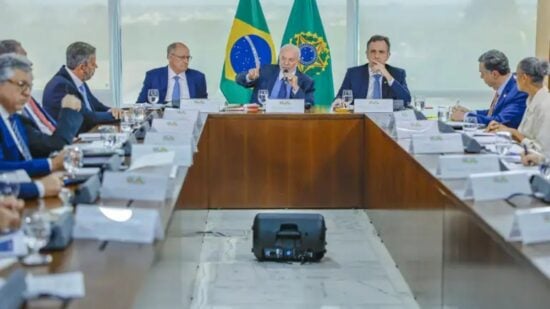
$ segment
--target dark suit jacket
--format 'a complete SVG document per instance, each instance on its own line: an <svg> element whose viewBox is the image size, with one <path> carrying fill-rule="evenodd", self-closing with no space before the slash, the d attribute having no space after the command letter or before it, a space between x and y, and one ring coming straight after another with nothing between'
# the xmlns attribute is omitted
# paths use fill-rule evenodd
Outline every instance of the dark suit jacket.
<svg viewBox="0 0 550 309"><path fill-rule="evenodd" d="M168 66L167 66L149 70L146 74L141 91L137 100L137 103L141 103L148 102L147 95L149 89L159 89L159 103L165 103L166 94L168 86ZM205 75L199 71L191 69L188 69L185 73L189 90L190 98L208 98Z"/></svg>
<svg viewBox="0 0 550 309"><path fill-rule="evenodd" d="M39 192L37 187L33 182L30 182L26 183L21 183L20 185L20 189L18 197L24 199L33 199L38 197L39 196Z"/></svg>
<svg viewBox="0 0 550 309"><path fill-rule="evenodd" d="M0 170L11 170L24 169L31 176L43 175L50 173L50 168L47 159L40 159L24 160L17 146L16 142L13 138L3 120L0 120L0 135L1 139L0 150ZM16 124L21 135L25 143L29 146L29 139L22 123L21 116L16 114Z"/></svg>
<svg viewBox="0 0 550 309"><path fill-rule="evenodd" d="M259 89L267 89L271 93L279 75L280 69L278 65L265 65L260 68L260 73L259 78L247 84L246 78L247 72L239 73L236 78L237 83L247 88L254 87L254 89L249 103L258 103L257 93ZM290 94L290 98L297 99L305 99L305 107L308 108L314 105L314 91L315 91L313 79L297 70L296 74L298 81L299 90L295 95L291 90Z"/></svg>
<svg viewBox="0 0 550 309"><path fill-rule="evenodd" d="M473 112L477 115L478 122L487 125L490 121L494 120L507 126L513 128L518 128L524 114L526 107L527 94L518 90L515 75L508 82L503 90L496 103L492 115L488 116L488 110L477 110Z"/></svg>
<svg viewBox="0 0 550 309"><path fill-rule="evenodd" d="M406 74L405 70L385 64L386 68L395 80L393 82L390 88L388 81L384 78L382 78L382 98L386 99L403 100L406 107L411 101L411 96L406 83ZM346 73L341 86L336 97L341 97L343 89L351 89L353 93L353 97L362 99L367 97L369 82L369 76L368 63L360 66L349 68Z"/></svg>
<svg viewBox="0 0 550 309"><path fill-rule="evenodd" d="M90 112L86 107L84 99L68 72L66 70L64 65L61 68L46 85L43 95L43 107L50 115L59 121L61 114L61 101L65 95L70 94L77 96L82 102L82 107L81 112L84 118L83 124L80 131L86 131L98 124L117 122L109 111L110 108L101 103L92 93L86 83L84 83L87 93L89 102L93 110Z"/></svg>
<svg viewBox="0 0 550 309"><path fill-rule="evenodd" d="M54 132L51 136L43 133L40 131L34 122L26 117L21 117L29 142L29 149L33 157L48 157L52 152L60 150L66 145L71 144L75 136L76 136L83 121L83 117L82 114L74 110L66 108L62 108L60 114L60 119Z"/></svg>

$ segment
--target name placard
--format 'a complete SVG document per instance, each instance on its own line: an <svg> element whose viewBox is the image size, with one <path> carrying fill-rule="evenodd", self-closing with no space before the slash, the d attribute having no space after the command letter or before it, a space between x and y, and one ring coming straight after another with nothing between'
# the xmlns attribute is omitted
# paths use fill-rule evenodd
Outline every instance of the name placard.
<svg viewBox="0 0 550 309"><path fill-rule="evenodd" d="M138 172L114 172L106 171L104 173L102 185L100 192L101 197L106 199L110 198L115 199L153 201L164 201L167 195L169 175L168 173L163 175Z"/></svg>
<svg viewBox="0 0 550 309"><path fill-rule="evenodd" d="M128 208L89 205L83 205L76 207L75 221L75 225L73 229L73 237L81 239L91 239L139 243L145 243L150 244L156 239L164 239L164 232L161 223L158 209Z"/></svg>
<svg viewBox="0 0 550 309"><path fill-rule="evenodd" d="M193 163L193 158L194 148L191 144L183 145L161 144L142 144L138 145L132 145L132 159L137 160L142 157L152 154L156 154L170 152L174 152L175 154L173 164L179 166L185 166L190 167Z"/></svg>
<svg viewBox="0 0 550 309"><path fill-rule="evenodd" d="M466 178L471 174L491 172L500 172L499 156L487 153L487 155L443 155L439 157L439 164L438 173L440 177L445 179L462 178Z"/></svg>
<svg viewBox="0 0 550 309"><path fill-rule="evenodd" d="M418 154L425 154L448 153L464 153L462 138L461 134L457 133L450 133L448 134L422 135L412 135L412 149L413 153Z"/></svg>
<svg viewBox="0 0 550 309"><path fill-rule="evenodd" d="M197 110L192 110L170 109L165 109L163 115L163 119L170 120L176 120L189 121L196 124L199 120L199 111Z"/></svg>
<svg viewBox="0 0 550 309"><path fill-rule="evenodd" d="M517 210L515 213L514 224L515 227L519 228L520 238L524 244L529 244L550 241L550 207L542 207L538 208Z"/></svg>
<svg viewBox="0 0 550 309"><path fill-rule="evenodd" d="M9 257L22 256L26 255L28 251L27 246L24 240L24 236L22 230L19 231L2 235L0 235L0 258L5 258Z"/></svg>
<svg viewBox="0 0 550 309"><path fill-rule="evenodd" d="M398 139L411 138L412 135L421 135L423 134L428 135L432 135L439 134L438 122L433 120L421 120L407 121L401 120L403 121L395 122L395 126Z"/></svg>
<svg viewBox="0 0 550 309"><path fill-rule="evenodd" d="M287 99L283 100L275 99L270 99L266 101L266 113L304 113L305 109L305 103L304 99Z"/></svg>
<svg viewBox="0 0 550 309"><path fill-rule="evenodd" d="M195 122L184 120L180 120L158 119L153 119L152 125L152 129L153 129L157 132L174 132L179 133L184 131L195 132L197 126Z"/></svg>
<svg viewBox="0 0 550 309"><path fill-rule="evenodd" d="M530 194L532 193L529 181L529 176L526 172L518 171L509 171L505 172L472 174L469 176L465 194L465 198L472 197L477 201L501 199L505 199L509 197L513 194Z"/></svg>
<svg viewBox="0 0 550 309"><path fill-rule="evenodd" d="M406 110L398 111L394 112L393 114L395 121L395 122L410 121L408 122L414 121L412 122L417 121L416 115L413 109L407 109Z"/></svg>
<svg viewBox="0 0 550 309"><path fill-rule="evenodd" d="M393 99L354 99L354 113L368 113L389 112L389 113L393 112Z"/></svg>
<svg viewBox="0 0 550 309"><path fill-rule="evenodd" d="M160 133L162 132L148 132L145 137L144 144L149 145L149 144L160 145L173 145L177 146L186 145L195 145L194 137L192 133L193 132L185 131L180 133L170 132Z"/></svg>
<svg viewBox="0 0 550 309"><path fill-rule="evenodd" d="M186 100L180 100L180 110L197 110L201 112L208 113L218 113L225 102L219 100L203 99L190 99Z"/></svg>

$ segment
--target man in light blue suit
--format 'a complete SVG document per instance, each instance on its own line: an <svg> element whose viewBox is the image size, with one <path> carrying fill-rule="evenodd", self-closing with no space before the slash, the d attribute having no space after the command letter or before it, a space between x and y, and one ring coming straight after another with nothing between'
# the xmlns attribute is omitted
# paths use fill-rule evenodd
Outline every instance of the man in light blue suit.
<svg viewBox="0 0 550 309"><path fill-rule="evenodd" d="M305 99L305 108L308 109L314 105L314 81L308 76L299 71L297 67L300 57L300 50L297 46L290 44L285 44L281 49L279 53L279 65L265 65L260 68L253 68L246 72L239 73L236 78L237 83L247 88L254 87L250 102L253 103L258 103L258 90L265 89L269 91L269 97L275 99Z"/></svg>
<svg viewBox="0 0 550 309"><path fill-rule="evenodd" d="M368 41L366 55L369 63L360 66L354 67L348 69L338 93L333 107L340 104L340 100L343 90L352 90L353 98L368 99L386 99L403 100L404 104L408 105L412 99L406 81L406 73L403 69L388 65L387 62L390 56L390 43L389 38L381 35L374 35Z"/></svg>
<svg viewBox="0 0 550 309"><path fill-rule="evenodd" d="M170 44L167 48L167 52L168 66L153 69L147 72L138 98L136 103L141 103L148 102L148 91L152 89L157 89L159 93L159 103L172 102L178 103L183 99L206 99L208 96L205 76L202 72L188 68L192 57L189 49L185 44L178 42Z"/></svg>
<svg viewBox="0 0 550 309"><path fill-rule="evenodd" d="M526 108L526 104L527 94L518 90L515 76L511 72L508 60L505 54L497 50L490 50L478 57L480 77L490 87L495 90L493 99L488 109L471 111L463 106L455 106L451 115L451 119L457 121L463 121L466 115L475 115L479 124L487 125L493 120L512 128L518 128Z"/></svg>
<svg viewBox="0 0 550 309"><path fill-rule="evenodd" d="M23 123L22 116L17 113L29 99L32 85L31 63L25 57L13 54L0 55L0 171L23 169L31 176L44 175L56 170L63 170L63 154L58 155L52 159L34 159L29 148L29 139ZM57 194L61 188L62 183L58 176L51 175L31 183L22 184L20 196L27 198L41 196L51 196ZM37 130L36 135L44 134Z"/></svg>

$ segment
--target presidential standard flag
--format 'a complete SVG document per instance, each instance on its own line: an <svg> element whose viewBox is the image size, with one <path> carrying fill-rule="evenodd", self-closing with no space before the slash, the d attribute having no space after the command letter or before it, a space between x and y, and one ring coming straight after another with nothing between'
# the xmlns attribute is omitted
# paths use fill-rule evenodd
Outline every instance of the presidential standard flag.
<svg viewBox="0 0 550 309"><path fill-rule="evenodd" d="M320 106L329 106L334 98L334 90L331 63L330 50L319 13L317 5L315 0L295 0L291 12L282 41L282 45L290 43L299 47L301 52L301 57L298 69L312 78L315 82L315 105Z"/></svg>
<svg viewBox="0 0 550 309"><path fill-rule="evenodd" d="M277 60L273 42L259 2L258 0L240 0L238 6L227 44L224 64L220 84L220 88L226 99L230 103L249 103L252 91L253 90L242 87L236 83L236 74L247 71L252 68L268 64L274 64Z"/></svg>

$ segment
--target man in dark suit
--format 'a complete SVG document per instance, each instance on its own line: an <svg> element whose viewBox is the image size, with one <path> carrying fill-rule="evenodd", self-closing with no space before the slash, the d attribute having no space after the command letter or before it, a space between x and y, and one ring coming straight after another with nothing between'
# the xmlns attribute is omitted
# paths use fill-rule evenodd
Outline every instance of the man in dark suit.
<svg viewBox="0 0 550 309"><path fill-rule="evenodd" d="M53 158L34 159L29 149L29 138L22 123L22 116L17 113L29 99L32 85L31 63L24 57L13 54L0 55L0 170L9 170L24 169L30 176L43 175L58 170L63 170L63 153ZM30 183L26 183L21 186L20 196L28 198L39 196L52 196L57 194L61 188L62 183L59 177L55 175L51 175ZM40 137L41 132L36 131L36 138Z"/></svg>
<svg viewBox="0 0 550 309"><path fill-rule="evenodd" d="M406 81L406 74L405 70L386 64L390 56L390 43L389 38L381 35L374 35L368 41L366 55L369 63L360 66L349 68L347 71L334 103L333 107L341 104L341 98L343 90L352 90L353 98L386 99L403 100L404 104L408 105L412 99Z"/></svg>
<svg viewBox="0 0 550 309"><path fill-rule="evenodd" d="M82 42L76 42L69 45L66 52L66 65L62 66L61 68L47 84L44 90L43 97L43 105L46 111L53 117L58 120L60 119L61 103L62 98L67 94L71 94L79 98L83 102L81 112L84 117L84 121L81 131L85 131L90 129L97 124L114 122L120 118L121 110L116 108L109 108L99 101L92 93L86 82L92 78L97 67L96 60L96 49L89 44Z"/></svg>
<svg viewBox="0 0 550 309"><path fill-rule="evenodd" d="M168 66L153 69L146 72L144 83L136 103L141 103L148 102L148 91L156 88L159 92L159 103L172 102L178 102L182 99L199 98L208 98L205 75L199 71L195 70L189 68L189 63L192 58L188 47L184 44L179 42L171 43L167 48L167 52Z"/></svg>
<svg viewBox="0 0 550 309"><path fill-rule="evenodd" d="M458 106L454 107L451 115L451 119L457 121L464 121L466 115L472 115L476 117L479 124L488 125L492 120L511 128L518 128L526 108L527 94L518 90L515 76L511 72L508 59L505 54L497 50L490 50L478 57L480 77L490 87L495 90L493 99L488 109L471 111L463 106Z"/></svg>
<svg viewBox="0 0 550 309"><path fill-rule="evenodd" d="M239 73L236 78L237 83L247 88L254 87L250 102L253 103L258 103L258 90L265 89L269 91L269 97L273 99L305 99L305 108L308 109L314 105L314 81L308 76L300 72L297 68L298 63L300 59L300 50L297 46L290 44L286 44L281 49L279 55L279 65L265 65L260 68L253 68L246 72Z"/></svg>

